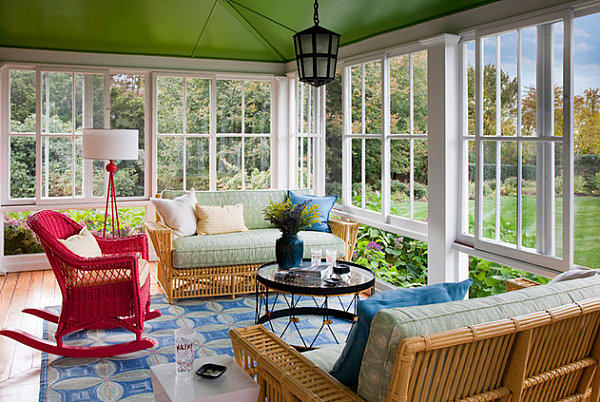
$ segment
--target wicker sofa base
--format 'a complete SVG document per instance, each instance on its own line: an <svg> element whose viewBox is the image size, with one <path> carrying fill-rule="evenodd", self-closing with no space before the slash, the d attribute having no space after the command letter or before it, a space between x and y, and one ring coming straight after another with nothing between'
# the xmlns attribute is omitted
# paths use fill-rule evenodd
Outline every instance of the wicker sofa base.
<svg viewBox="0 0 600 402"><path fill-rule="evenodd" d="M183 269L172 269L166 270L159 262L158 279L170 303L177 299L204 297L213 297L229 295L232 297L239 294L246 294L255 292L256 288L256 271L261 264L235 265L233 266L210 267Z"/></svg>

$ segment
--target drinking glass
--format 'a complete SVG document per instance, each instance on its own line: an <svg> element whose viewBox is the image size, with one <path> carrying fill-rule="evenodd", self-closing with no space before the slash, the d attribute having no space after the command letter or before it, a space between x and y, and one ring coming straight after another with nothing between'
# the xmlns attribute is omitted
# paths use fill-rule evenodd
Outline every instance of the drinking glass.
<svg viewBox="0 0 600 402"><path fill-rule="evenodd" d="M176 370L177 374L186 374L191 372L193 367L194 357L195 330L191 328L180 328L175 330L175 350Z"/></svg>
<svg viewBox="0 0 600 402"><path fill-rule="evenodd" d="M337 254L337 250L335 249L327 249L326 252L326 263L331 266L333 266L336 260Z"/></svg>
<svg viewBox="0 0 600 402"><path fill-rule="evenodd" d="M322 257L322 250L320 249L311 249L311 266L315 266L320 265Z"/></svg>

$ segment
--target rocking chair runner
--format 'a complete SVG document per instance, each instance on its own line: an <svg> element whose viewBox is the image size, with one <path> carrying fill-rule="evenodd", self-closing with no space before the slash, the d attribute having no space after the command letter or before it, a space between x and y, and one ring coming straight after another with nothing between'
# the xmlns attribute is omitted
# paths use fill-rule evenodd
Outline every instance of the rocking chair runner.
<svg viewBox="0 0 600 402"><path fill-rule="evenodd" d="M29 226L39 237L60 287L63 299L60 316L50 311L41 309L23 309L24 312L58 324L55 335L56 344L16 329L0 329L0 334L44 352L71 357L104 357L143 350L154 346L154 340L142 338L144 321L159 317L161 312L150 309L150 280L148 272L148 247L146 235L142 235L113 239L96 238L104 256L93 258L83 258L73 253L58 241L79 233L82 227L65 215L54 211L44 210L29 216L27 220ZM87 347L64 345L61 338L65 335L83 329L104 329L122 327L134 333L137 337L134 341L112 345ZM138 259L140 255L143 261Z"/></svg>

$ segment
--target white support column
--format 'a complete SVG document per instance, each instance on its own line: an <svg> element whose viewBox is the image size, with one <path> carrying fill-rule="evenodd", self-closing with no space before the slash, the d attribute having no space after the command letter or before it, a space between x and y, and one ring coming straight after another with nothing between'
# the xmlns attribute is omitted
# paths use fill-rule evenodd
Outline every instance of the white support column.
<svg viewBox="0 0 600 402"><path fill-rule="evenodd" d="M421 41L428 49L428 176L429 183L428 206L428 265L429 269L428 280L430 284L451 281L458 281L468 278L468 266L452 246L459 231L460 187L458 170L460 166L460 79L459 36L450 34L443 35Z"/></svg>
<svg viewBox="0 0 600 402"><path fill-rule="evenodd" d="M273 97L272 98L272 124L271 167L271 187L277 189L285 189L289 187L289 153L288 149L290 141L289 124L288 115L289 117L288 102L288 78L284 76L279 76L275 78L272 90Z"/></svg>

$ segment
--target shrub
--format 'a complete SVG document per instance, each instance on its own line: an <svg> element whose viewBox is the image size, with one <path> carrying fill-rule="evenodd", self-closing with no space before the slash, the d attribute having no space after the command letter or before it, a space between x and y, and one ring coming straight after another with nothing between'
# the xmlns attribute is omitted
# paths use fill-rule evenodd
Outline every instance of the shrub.
<svg viewBox="0 0 600 402"><path fill-rule="evenodd" d="M575 175L574 178L574 184L573 182L574 188L574 193L577 194L584 194L586 193L585 189L586 185L586 181L584 177L579 175Z"/></svg>
<svg viewBox="0 0 600 402"><path fill-rule="evenodd" d="M484 297L505 292L505 280L512 279L520 277L525 277L536 281L545 284L549 282L548 278L498 264L497 263L470 256L469 259L469 277L473 280L473 284L470 288L469 293L470 298Z"/></svg>
<svg viewBox="0 0 600 402"><path fill-rule="evenodd" d="M364 226L359 229L359 234L353 257L353 261L365 266L374 271L377 277L396 286L405 287L424 286L427 282L427 244L422 242L368 226Z"/></svg>
<svg viewBox="0 0 600 402"><path fill-rule="evenodd" d="M28 228L26 220L27 216L33 213L32 211L27 211L23 212L9 212L4 215L4 255L12 255L40 253L44 251L36 235ZM143 207L138 207L134 208L119 208L119 216L121 232L121 236L128 236L141 233L143 229L142 227L145 217L145 211ZM61 211L82 225L87 227L94 234L101 236L104 225L104 210L89 209L91 210L73 210ZM107 236L111 231L107 230Z"/></svg>

